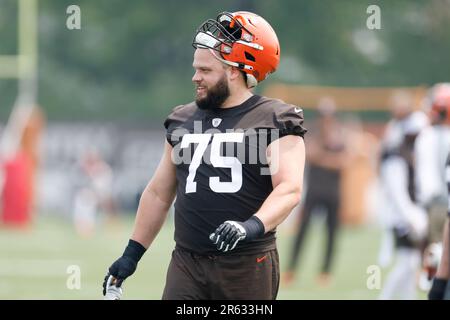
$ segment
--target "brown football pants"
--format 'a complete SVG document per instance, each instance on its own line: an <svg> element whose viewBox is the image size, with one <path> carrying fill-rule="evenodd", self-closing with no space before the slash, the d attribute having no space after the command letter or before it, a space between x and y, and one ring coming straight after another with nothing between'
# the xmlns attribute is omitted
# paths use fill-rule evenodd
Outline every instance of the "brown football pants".
<svg viewBox="0 0 450 320"><path fill-rule="evenodd" d="M171 261L168 268L166 283L162 299L167 300L223 300L227 299L240 300L275 300L278 292L280 276L278 253L276 249L258 254L240 255L203 256L177 248L173 251Z"/></svg>

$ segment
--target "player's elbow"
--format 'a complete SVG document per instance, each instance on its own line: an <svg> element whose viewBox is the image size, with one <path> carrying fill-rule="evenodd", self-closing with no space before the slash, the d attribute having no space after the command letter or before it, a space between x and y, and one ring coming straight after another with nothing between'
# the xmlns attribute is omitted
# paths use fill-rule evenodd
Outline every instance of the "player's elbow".
<svg viewBox="0 0 450 320"><path fill-rule="evenodd" d="M293 193L294 201L294 206L296 206L300 203L302 196L302 188L303 187L300 186L296 187Z"/></svg>
<svg viewBox="0 0 450 320"><path fill-rule="evenodd" d="M141 197L140 201L140 205L145 203L149 206L153 206L156 203L164 208L164 210L168 210L172 203L174 196L174 192L170 192L168 190L157 188L154 183L150 183L145 189Z"/></svg>
<svg viewBox="0 0 450 320"><path fill-rule="evenodd" d="M289 195L290 201L292 208L293 208L298 205L301 200L302 194L302 187L301 185L292 183L287 186L288 193Z"/></svg>

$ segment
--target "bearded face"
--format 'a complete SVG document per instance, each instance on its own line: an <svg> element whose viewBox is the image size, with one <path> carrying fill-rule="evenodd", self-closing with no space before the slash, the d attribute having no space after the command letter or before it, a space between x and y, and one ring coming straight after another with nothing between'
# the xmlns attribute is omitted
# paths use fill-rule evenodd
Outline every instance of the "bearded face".
<svg viewBox="0 0 450 320"><path fill-rule="evenodd" d="M230 90L227 75L227 67L221 62L207 49L197 49L194 54L193 69L194 67L195 72L192 79L196 89L196 100L197 106L201 109L217 109L222 107L223 103L227 100L230 95Z"/></svg>
<svg viewBox="0 0 450 320"><path fill-rule="evenodd" d="M197 86L196 95L196 103L199 108L204 110L208 110L219 109L226 100L230 95L230 92L225 72L222 77L217 81L217 83L209 87L205 86Z"/></svg>

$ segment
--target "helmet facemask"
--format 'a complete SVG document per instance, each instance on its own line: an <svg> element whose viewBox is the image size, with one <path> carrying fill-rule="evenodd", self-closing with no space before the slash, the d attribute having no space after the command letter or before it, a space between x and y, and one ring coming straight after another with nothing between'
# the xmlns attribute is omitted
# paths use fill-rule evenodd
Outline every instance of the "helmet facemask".
<svg viewBox="0 0 450 320"><path fill-rule="evenodd" d="M243 28L250 35L249 31L245 29L239 21L235 19L230 13L225 12L218 15L217 20L210 19L206 20L197 30L196 35L193 41L193 46L196 48L208 48L217 51L222 55L231 53L233 43L241 39Z"/></svg>

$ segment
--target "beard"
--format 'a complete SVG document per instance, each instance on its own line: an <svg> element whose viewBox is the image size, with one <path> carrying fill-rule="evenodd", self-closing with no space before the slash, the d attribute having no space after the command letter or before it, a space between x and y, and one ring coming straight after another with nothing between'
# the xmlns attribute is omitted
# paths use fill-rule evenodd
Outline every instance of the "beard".
<svg viewBox="0 0 450 320"><path fill-rule="evenodd" d="M230 92L226 77L224 74L223 77L211 88L207 89L205 97L196 99L196 103L199 108L203 110L215 110L219 109L225 101L230 95Z"/></svg>

